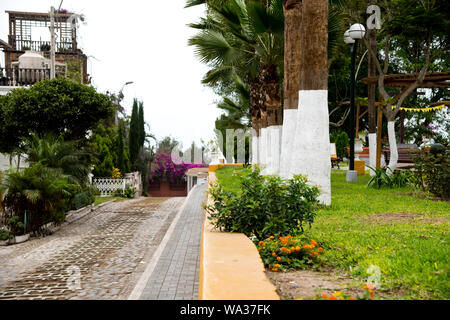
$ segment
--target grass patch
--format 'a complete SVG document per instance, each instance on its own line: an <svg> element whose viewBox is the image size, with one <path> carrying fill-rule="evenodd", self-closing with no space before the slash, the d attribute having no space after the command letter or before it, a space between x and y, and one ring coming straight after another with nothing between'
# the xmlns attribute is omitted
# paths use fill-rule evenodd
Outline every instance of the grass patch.
<svg viewBox="0 0 450 320"><path fill-rule="evenodd" d="M307 231L307 235L321 242L324 249L323 260L328 265L348 271L364 279L371 275L366 270L371 266L377 266L381 272L381 291L394 293L396 297L410 299L450 299L450 282L448 272L450 267L449 248L450 206L448 202L423 199L414 196L414 189L410 187L377 190L366 187L369 176L358 176L358 183L346 183L345 178L346 171L332 171L332 206L319 210L312 228ZM239 191L239 184L237 174L244 169L224 168L217 171L217 178L224 188L230 191Z"/></svg>
<svg viewBox="0 0 450 320"><path fill-rule="evenodd" d="M112 197L96 197L95 200L94 205L96 206L100 204L111 200L118 199L125 199L120 197L116 197L110 196Z"/></svg>

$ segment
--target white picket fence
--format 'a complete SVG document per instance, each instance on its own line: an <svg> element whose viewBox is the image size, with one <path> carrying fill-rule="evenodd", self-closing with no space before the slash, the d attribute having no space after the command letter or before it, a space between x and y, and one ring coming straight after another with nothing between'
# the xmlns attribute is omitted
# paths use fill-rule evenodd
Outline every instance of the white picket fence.
<svg viewBox="0 0 450 320"><path fill-rule="evenodd" d="M135 197L139 196L142 192L142 185L141 176L139 172L127 173L124 178L110 178L92 177L92 185L97 188L100 192L100 196L113 196L117 189L125 189L127 184L131 184L129 185L137 190Z"/></svg>

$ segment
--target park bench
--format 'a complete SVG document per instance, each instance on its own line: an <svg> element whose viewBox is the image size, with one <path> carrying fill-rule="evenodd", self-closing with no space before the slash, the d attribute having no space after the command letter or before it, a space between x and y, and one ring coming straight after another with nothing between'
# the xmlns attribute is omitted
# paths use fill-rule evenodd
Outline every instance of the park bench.
<svg viewBox="0 0 450 320"><path fill-rule="evenodd" d="M336 148L336 144L334 143L330 143L330 156L332 167L333 169L336 165L340 170L339 163L341 161L343 160L341 158L337 156Z"/></svg>
<svg viewBox="0 0 450 320"><path fill-rule="evenodd" d="M398 170L405 169L410 169L414 167L414 157L418 155L418 150L404 149L398 149L398 164L397 168ZM390 159L390 149L385 149L387 150L383 150L383 151L385 158L386 163L389 163Z"/></svg>

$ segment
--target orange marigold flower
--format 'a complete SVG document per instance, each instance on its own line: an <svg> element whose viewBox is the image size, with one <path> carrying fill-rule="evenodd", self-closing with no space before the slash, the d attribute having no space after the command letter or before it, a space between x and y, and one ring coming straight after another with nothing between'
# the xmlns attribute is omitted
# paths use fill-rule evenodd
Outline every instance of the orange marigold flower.
<svg viewBox="0 0 450 320"><path fill-rule="evenodd" d="M311 244L315 245L313 246L317 245L317 242L315 240L311 240Z"/></svg>
<svg viewBox="0 0 450 320"><path fill-rule="evenodd" d="M272 268L273 269L271 270L275 272L279 270L276 268Z"/></svg>
<svg viewBox="0 0 450 320"><path fill-rule="evenodd" d="M277 261L281 261L282 260L281 257L277 257L277 259L276 257Z"/></svg>
<svg viewBox="0 0 450 320"><path fill-rule="evenodd" d="M350 296L349 299L350 300L354 300L356 299Z"/></svg>
<svg viewBox="0 0 450 320"><path fill-rule="evenodd" d="M366 289L371 290L376 290L376 288L374 284L368 283L365 287Z"/></svg>
<svg viewBox="0 0 450 320"><path fill-rule="evenodd" d="M372 292L370 292L370 297L373 298L374 298L374 293Z"/></svg>
<svg viewBox="0 0 450 320"><path fill-rule="evenodd" d="M259 246L263 246L264 244L263 240L262 242L261 240L258 244Z"/></svg>
<svg viewBox="0 0 450 320"><path fill-rule="evenodd" d="M274 239L274 236L270 236L269 239L272 239L270 240Z"/></svg>
<svg viewBox="0 0 450 320"><path fill-rule="evenodd" d="M295 251L300 251L301 249L300 245L299 247L298 245L295 249L297 250Z"/></svg>
<svg viewBox="0 0 450 320"><path fill-rule="evenodd" d="M304 250L305 249L308 249L310 247L307 245L303 245Z"/></svg>
<svg viewBox="0 0 450 320"><path fill-rule="evenodd" d="M274 252L272 252L272 256L275 257L276 257L276 253Z"/></svg>
<svg viewBox="0 0 450 320"><path fill-rule="evenodd" d="M295 251L296 249L294 246L290 248L291 251Z"/></svg>
<svg viewBox="0 0 450 320"><path fill-rule="evenodd" d="M330 300L336 300L338 299L334 296L331 296L327 299Z"/></svg>
<svg viewBox="0 0 450 320"><path fill-rule="evenodd" d="M327 294L323 294L322 297L323 298L327 299L328 297L328 295Z"/></svg>
<svg viewBox="0 0 450 320"><path fill-rule="evenodd" d="M279 264L275 264L276 269L277 268L280 268L282 266Z"/></svg>

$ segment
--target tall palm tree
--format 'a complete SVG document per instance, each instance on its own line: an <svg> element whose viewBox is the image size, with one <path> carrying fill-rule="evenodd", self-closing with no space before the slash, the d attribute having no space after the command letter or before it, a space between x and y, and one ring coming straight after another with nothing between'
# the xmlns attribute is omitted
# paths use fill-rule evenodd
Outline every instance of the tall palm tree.
<svg viewBox="0 0 450 320"><path fill-rule="evenodd" d="M268 127L281 125L282 121L281 80L279 75L282 70L283 23L282 0L263 1L228 0L207 2L208 8L207 18L198 23L190 26L200 29L200 32L189 40L189 44L195 46L197 54L201 61L208 64L211 68L203 80L206 84L215 85L219 80L226 86L233 87L233 75L237 75L249 83L250 97L250 110L252 126L256 134L256 138L265 135L260 138L267 142L265 132ZM261 148L262 154L266 154L267 145L263 144ZM203 1L190 1L189 5L201 3ZM261 162L265 163L265 157L262 157Z"/></svg>
<svg viewBox="0 0 450 320"><path fill-rule="evenodd" d="M321 190L320 201L328 206L331 202L330 173L331 169L330 160L329 123L328 106L328 33L329 5L328 0L303 0L302 5L300 38L301 44L299 59L300 68L298 77L299 81L298 86L299 90L298 95L298 110L293 144L295 152L293 154L289 168L289 175L298 174L306 175L311 183L318 186Z"/></svg>

